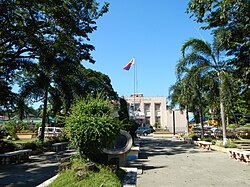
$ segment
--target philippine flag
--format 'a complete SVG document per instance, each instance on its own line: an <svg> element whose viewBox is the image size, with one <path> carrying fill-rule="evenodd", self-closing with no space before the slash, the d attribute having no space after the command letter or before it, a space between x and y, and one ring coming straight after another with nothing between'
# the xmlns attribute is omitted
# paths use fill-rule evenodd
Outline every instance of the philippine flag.
<svg viewBox="0 0 250 187"><path fill-rule="evenodd" d="M132 58L127 65L123 67L123 70L129 70L131 66L133 66L135 62L135 60L136 59Z"/></svg>

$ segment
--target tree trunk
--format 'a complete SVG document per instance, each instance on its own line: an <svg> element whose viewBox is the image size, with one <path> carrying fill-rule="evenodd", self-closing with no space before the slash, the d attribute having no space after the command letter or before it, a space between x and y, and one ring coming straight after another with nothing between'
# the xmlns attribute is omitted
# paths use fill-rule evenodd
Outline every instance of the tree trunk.
<svg viewBox="0 0 250 187"><path fill-rule="evenodd" d="M188 109L188 105L186 108L186 113L187 127L187 133L189 133L189 122Z"/></svg>
<svg viewBox="0 0 250 187"><path fill-rule="evenodd" d="M222 124L223 138L223 145L226 145L227 141L226 136L226 131L225 116L224 110L223 97L223 90L222 85L223 87L222 82L223 82L221 77L220 72L218 72L219 86L220 103L220 107L221 119Z"/></svg>
<svg viewBox="0 0 250 187"><path fill-rule="evenodd" d="M212 121L214 121L214 112L215 114L214 109L212 106L211 113L212 117Z"/></svg>
<svg viewBox="0 0 250 187"><path fill-rule="evenodd" d="M204 133L203 120L203 110L201 105L199 110L201 111L199 111L200 115L201 131L201 138L204 138Z"/></svg>
<svg viewBox="0 0 250 187"><path fill-rule="evenodd" d="M44 136L46 121L47 114L47 110L48 94L48 85L46 85L45 88L44 98L43 107L42 123L41 135L40 139L41 138L42 143L44 143Z"/></svg>
<svg viewBox="0 0 250 187"><path fill-rule="evenodd" d="M222 126L223 136L223 145L226 145L227 142L226 137L226 131L225 116L224 109L224 105L222 101L222 99L220 99L220 103L221 115Z"/></svg>

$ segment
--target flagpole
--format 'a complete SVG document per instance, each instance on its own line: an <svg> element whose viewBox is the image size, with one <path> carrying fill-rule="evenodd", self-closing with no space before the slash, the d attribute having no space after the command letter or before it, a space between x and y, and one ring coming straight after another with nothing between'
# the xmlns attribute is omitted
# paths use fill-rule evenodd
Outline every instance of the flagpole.
<svg viewBox="0 0 250 187"><path fill-rule="evenodd" d="M136 62L134 65L134 95L133 93L134 97L134 120L135 118L135 98L136 84ZM135 59L134 60L135 62Z"/></svg>

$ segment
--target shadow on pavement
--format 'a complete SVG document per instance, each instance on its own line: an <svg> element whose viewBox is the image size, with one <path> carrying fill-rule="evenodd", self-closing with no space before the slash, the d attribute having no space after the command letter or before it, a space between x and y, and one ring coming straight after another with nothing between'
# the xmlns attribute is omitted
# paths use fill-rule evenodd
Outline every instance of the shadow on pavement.
<svg viewBox="0 0 250 187"><path fill-rule="evenodd" d="M72 152L66 152L60 151L62 152L54 152L46 153L41 155L31 156L29 161L28 161L24 163L16 164L4 165L0 165L0 186L19 187L25 186L26 187L33 187L38 185L52 177L57 174L58 167L59 163L59 160L64 157L68 156L72 154Z"/></svg>

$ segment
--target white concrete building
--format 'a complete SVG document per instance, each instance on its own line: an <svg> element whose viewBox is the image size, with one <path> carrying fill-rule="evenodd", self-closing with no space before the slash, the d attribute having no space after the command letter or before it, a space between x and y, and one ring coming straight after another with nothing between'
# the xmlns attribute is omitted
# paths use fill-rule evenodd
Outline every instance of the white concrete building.
<svg viewBox="0 0 250 187"><path fill-rule="evenodd" d="M175 132L182 132L187 131L187 126L186 113L185 111L175 110L167 110L166 105L167 102L166 97L162 96L155 96L147 97L140 93L136 94L133 94L130 96L123 97L127 102L129 106L130 111L140 111L140 116L138 116L145 124L149 124L155 127L163 129L172 132L173 132L175 128ZM136 115L135 118L137 119Z"/></svg>

